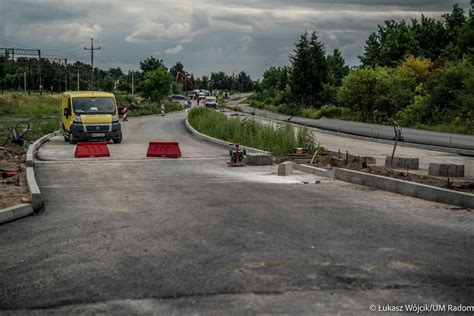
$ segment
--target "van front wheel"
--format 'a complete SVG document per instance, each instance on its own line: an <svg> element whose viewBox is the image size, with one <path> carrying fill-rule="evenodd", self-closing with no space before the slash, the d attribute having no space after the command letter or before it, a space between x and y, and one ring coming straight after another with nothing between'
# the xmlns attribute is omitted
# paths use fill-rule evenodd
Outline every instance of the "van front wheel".
<svg viewBox="0 0 474 316"><path fill-rule="evenodd" d="M69 142L74 145L75 143L76 145L77 141L72 133L70 133L69 136Z"/></svg>
<svg viewBox="0 0 474 316"><path fill-rule="evenodd" d="M113 141L115 144L120 144L122 141L122 135L120 132L120 136L118 138L114 138Z"/></svg>

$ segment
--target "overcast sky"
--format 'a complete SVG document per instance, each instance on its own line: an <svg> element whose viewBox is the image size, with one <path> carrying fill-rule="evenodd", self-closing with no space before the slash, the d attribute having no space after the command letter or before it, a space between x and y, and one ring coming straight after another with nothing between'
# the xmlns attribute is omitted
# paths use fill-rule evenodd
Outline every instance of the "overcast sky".
<svg viewBox="0 0 474 316"><path fill-rule="evenodd" d="M167 66L171 66L177 61L181 61L187 70L199 76L221 70L230 73L244 70L254 78L259 78L265 69L271 66L287 65L296 40L302 32L316 30L329 53L339 47L348 64L355 65L359 63L357 56L362 53L367 36L387 19L408 19L418 17L422 14L432 17L438 17L451 9L454 3L460 3L465 9L469 9L469 0L456 1L448 0L397 0L242 0L238 1L210 0L165 0L134 1L130 0L77 1L42 1L0 0L0 47L20 47L41 48L43 55L55 55L90 63L90 54L82 48L90 45L90 36L94 37L95 44L102 48L95 55L95 65L104 69L120 66L123 70L138 69L139 61L151 55L164 59Z"/></svg>

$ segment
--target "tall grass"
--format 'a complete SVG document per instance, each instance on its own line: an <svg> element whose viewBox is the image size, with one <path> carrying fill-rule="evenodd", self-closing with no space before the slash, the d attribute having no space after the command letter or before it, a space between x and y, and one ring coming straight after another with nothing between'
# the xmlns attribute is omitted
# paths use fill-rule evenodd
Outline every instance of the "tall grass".
<svg viewBox="0 0 474 316"><path fill-rule="evenodd" d="M3 145L11 136L9 129L15 127L19 121L28 121L30 125L30 130L25 136L26 139L32 141L40 137L45 134L55 131L59 128L60 112L60 99L59 95L40 95L34 94L30 95L21 93L7 93L0 96L0 145Z"/></svg>
<svg viewBox="0 0 474 316"><path fill-rule="evenodd" d="M296 134L293 127L289 124L282 124L275 127L261 124L253 119L245 119L242 121L238 118L227 118L224 114L205 108L194 108L189 114L188 118L191 125L198 131L207 135L233 143L238 143L247 146L269 151L277 155L287 155L294 147L306 147L313 152L316 148L313 134L306 128L300 128Z"/></svg>

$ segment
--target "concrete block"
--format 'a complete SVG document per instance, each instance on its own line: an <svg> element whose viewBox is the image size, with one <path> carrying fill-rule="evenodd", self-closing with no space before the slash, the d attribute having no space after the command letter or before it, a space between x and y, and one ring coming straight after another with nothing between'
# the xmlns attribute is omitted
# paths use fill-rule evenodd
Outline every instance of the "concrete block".
<svg viewBox="0 0 474 316"><path fill-rule="evenodd" d="M393 160L391 167L394 168L405 169L409 168L411 170L418 170L419 168L419 158L410 158L394 157ZM387 156L385 161L385 165L388 169L390 166L391 157Z"/></svg>
<svg viewBox="0 0 474 316"><path fill-rule="evenodd" d="M12 208L7 208L0 210L0 223L3 223L14 220L15 218L11 209Z"/></svg>
<svg viewBox="0 0 474 316"><path fill-rule="evenodd" d="M449 177L464 177L464 169L465 169L464 165L448 164L442 164L430 163L429 166L428 170L428 174L432 176Z"/></svg>
<svg viewBox="0 0 474 316"><path fill-rule="evenodd" d="M33 213L33 209L31 205L32 204L19 204L21 205L17 205L17 206L13 211L14 218L17 219L23 217L24 217Z"/></svg>
<svg viewBox="0 0 474 316"><path fill-rule="evenodd" d="M16 205L11 207L3 208L5 209L0 209L0 223L3 223L15 220L16 219L24 217L33 213L33 209L31 205L29 204L18 204Z"/></svg>
<svg viewBox="0 0 474 316"><path fill-rule="evenodd" d="M273 163L272 155L270 154L256 153L249 153L247 152L246 156L243 161L244 164L247 165L255 166L272 165Z"/></svg>
<svg viewBox="0 0 474 316"><path fill-rule="evenodd" d="M302 164L295 164L294 163L293 168L300 171L314 174L320 176L324 177L328 177L334 179L335 169L333 169L329 170L311 166L306 165Z"/></svg>
<svg viewBox="0 0 474 316"><path fill-rule="evenodd" d="M291 175L292 171L293 162L285 162L278 165L278 176L287 176Z"/></svg>

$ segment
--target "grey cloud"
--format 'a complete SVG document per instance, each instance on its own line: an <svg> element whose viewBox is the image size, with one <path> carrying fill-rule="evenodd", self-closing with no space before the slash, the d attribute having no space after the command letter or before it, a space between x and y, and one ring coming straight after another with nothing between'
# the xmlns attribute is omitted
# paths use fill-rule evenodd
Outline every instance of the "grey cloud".
<svg viewBox="0 0 474 316"><path fill-rule="evenodd" d="M54 21L65 21L89 15L89 9L85 6L81 6L76 4L52 2L38 2L2 0L5 1L3 4L7 21L17 23L46 23Z"/></svg>
<svg viewBox="0 0 474 316"><path fill-rule="evenodd" d="M93 32L97 38L97 44L103 47L95 56L98 65L105 68L120 66L126 70L138 67L139 61L157 52L161 52L160 57L170 66L179 59L187 69L198 75L208 74L212 71L223 70L230 73L243 69L256 78L260 77L265 69L272 65L279 66L288 64L295 43L302 32L316 30L329 53L336 48L340 48L347 62L352 65L358 63L357 55L362 53L366 37L385 20L418 17L423 13L436 18L453 7L455 0L317 0L241 0L237 1L215 0L206 0L154 1L105 0L82 3L72 0L40 2L28 1L0 0L0 38L32 47L49 48L68 47L77 42L78 49L72 51L80 57L72 57L88 62L88 55L84 53L79 39L86 38ZM469 0L459 0L465 9L469 8ZM67 55L69 51L58 51Z"/></svg>

